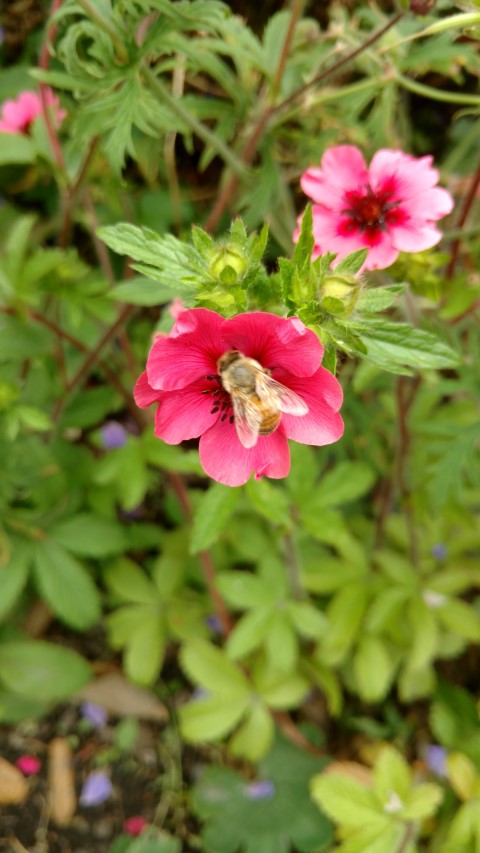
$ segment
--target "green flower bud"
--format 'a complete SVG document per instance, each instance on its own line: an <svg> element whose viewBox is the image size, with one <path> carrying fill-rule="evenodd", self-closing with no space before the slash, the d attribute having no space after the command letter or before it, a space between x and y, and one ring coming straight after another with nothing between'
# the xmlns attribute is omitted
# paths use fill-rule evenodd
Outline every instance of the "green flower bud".
<svg viewBox="0 0 480 853"><path fill-rule="evenodd" d="M213 278L218 280L225 284L232 284L242 278L247 268L247 261L239 249L233 245L227 245L216 250L213 255L210 267L210 273Z"/></svg>
<svg viewBox="0 0 480 853"><path fill-rule="evenodd" d="M346 317L350 315L355 308L359 298L361 289L361 283L359 279L352 276L333 275L327 277L320 289L320 303L322 308L329 313L341 317Z"/></svg>

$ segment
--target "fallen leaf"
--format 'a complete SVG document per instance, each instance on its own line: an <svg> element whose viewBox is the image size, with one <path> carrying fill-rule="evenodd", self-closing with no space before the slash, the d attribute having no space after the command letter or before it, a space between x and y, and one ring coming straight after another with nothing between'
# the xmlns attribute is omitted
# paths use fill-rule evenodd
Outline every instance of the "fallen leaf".
<svg viewBox="0 0 480 853"><path fill-rule="evenodd" d="M24 801L28 793L29 787L22 773L13 765L5 759L0 757L0 805L18 804Z"/></svg>
<svg viewBox="0 0 480 853"><path fill-rule="evenodd" d="M48 777L50 817L58 826L66 826L71 822L76 810L76 799L74 775L72 765L72 755L68 741L62 738L54 738L49 745L49 752Z"/></svg>
<svg viewBox="0 0 480 853"><path fill-rule="evenodd" d="M372 783L373 777L371 769L360 763L353 761L334 761L324 770L322 775L343 775L354 779L366 787L370 787Z"/></svg>
<svg viewBox="0 0 480 853"><path fill-rule="evenodd" d="M118 716L133 716L140 719L162 722L168 721L168 712L165 706L149 691L134 685L129 682L118 673L108 673L85 686L74 698L75 701L83 702L88 701L103 707L112 714Z"/></svg>

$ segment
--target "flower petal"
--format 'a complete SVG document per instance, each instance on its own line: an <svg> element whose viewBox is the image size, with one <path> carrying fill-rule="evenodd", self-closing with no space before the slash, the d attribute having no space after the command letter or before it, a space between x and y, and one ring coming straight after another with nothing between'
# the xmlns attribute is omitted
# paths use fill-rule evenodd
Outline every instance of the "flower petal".
<svg viewBox="0 0 480 853"><path fill-rule="evenodd" d="M217 373L216 363L224 348L221 343L220 332L224 320L218 313L202 308L186 309L180 313L169 335L157 337L150 351L147 362L147 373L150 387L163 390L172 390L185 387L202 376Z"/></svg>
<svg viewBox="0 0 480 853"><path fill-rule="evenodd" d="M343 398L343 394L340 384L336 378L324 368L320 368L314 376L306 378L293 377L285 377L282 381L303 399L309 408L308 413L302 416L296 416L283 414L281 424L288 438L306 444L321 446L335 442L343 435L344 427L342 418L338 413Z"/></svg>
<svg viewBox="0 0 480 853"><path fill-rule="evenodd" d="M413 220L401 225L392 228L392 235L395 246L399 251L418 252L431 248L435 245L442 239L443 235L434 225Z"/></svg>
<svg viewBox="0 0 480 853"><path fill-rule="evenodd" d="M245 355L256 359L265 368L281 367L297 375L310 376L319 368L323 354L323 348L316 335L297 318L284 318L264 312L249 312L225 321L222 336L228 347L239 350Z"/></svg>
<svg viewBox="0 0 480 853"><path fill-rule="evenodd" d="M147 408L153 403L160 400L162 392L152 388L148 380L147 372L145 370L137 380L133 392L134 399L138 407L143 408Z"/></svg>
<svg viewBox="0 0 480 853"><path fill-rule="evenodd" d="M380 149L372 159L369 170L369 176L370 184L374 192L382 192L387 187L392 191L394 200L407 200L421 197L423 206L423 194L432 188L438 183L439 175L438 171L432 167L432 156L417 158L398 150Z"/></svg>
<svg viewBox="0 0 480 853"><path fill-rule="evenodd" d="M211 427L219 418L218 408L214 414L211 409L215 407L216 397L203 392L207 390L218 390L217 383L207 383L204 379L182 389L162 393L156 413L154 434L169 444L177 444L182 441L198 437Z"/></svg>
<svg viewBox="0 0 480 853"><path fill-rule="evenodd" d="M348 145L341 145L328 148L322 157L321 168L311 168L305 172L300 181L303 191L316 202L335 210L342 210L345 191L361 189L368 183L368 170L362 154L356 146Z"/></svg>
<svg viewBox="0 0 480 853"><path fill-rule="evenodd" d="M199 445L200 461L206 473L215 480L229 486L240 486L247 482L254 471L257 479L264 475L273 478L282 478L288 475L290 468L290 456L287 439L281 427L268 436L260 436L257 443L253 448L247 449L242 446L237 437L234 426L227 421L223 422L219 420L214 426L202 435Z"/></svg>

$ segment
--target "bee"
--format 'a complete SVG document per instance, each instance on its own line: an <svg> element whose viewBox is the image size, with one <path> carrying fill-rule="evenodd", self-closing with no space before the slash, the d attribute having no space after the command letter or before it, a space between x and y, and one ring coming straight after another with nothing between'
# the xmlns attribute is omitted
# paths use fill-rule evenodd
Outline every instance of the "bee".
<svg viewBox="0 0 480 853"><path fill-rule="evenodd" d="M217 361L217 370L224 390L230 395L233 407L235 428L240 442L246 449L256 445L259 435L268 435L276 429L280 421L282 412L299 416L304 415L308 412L308 407L299 396L272 377L269 370L265 369L255 359L245 356L236 349L224 353Z"/></svg>

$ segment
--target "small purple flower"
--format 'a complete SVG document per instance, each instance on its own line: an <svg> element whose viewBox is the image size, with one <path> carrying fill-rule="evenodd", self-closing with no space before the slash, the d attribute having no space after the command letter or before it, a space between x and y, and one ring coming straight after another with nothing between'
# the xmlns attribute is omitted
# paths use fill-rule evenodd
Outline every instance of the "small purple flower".
<svg viewBox="0 0 480 853"><path fill-rule="evenodd" d="M107 722L108 716L107 710L101 706L92 702L86 701L80 707L80 711L82 716L91 723L94 728L103 728Z"/></svg>
<svg viewBox="0 0 480 853"><path fill-rule="evenodd" d="M101 427L101 439L104 447L108 450L112 450L120 448L124 446L128 438L128 434L124 427L119 423L115 421L108 421Z"/></svg>
<svg viewBox="0 0 480 853"><path fill-rule="evenodd" d="M436 543L431 549L431 553L434 558L438 560L445 560L447 556L447 549L445 544L441 543Z"/></svg>
<svg viewBox="0 0 480 853"><path fill-rule="evenodd" d="M447 751L440 745L431 744L426 747L425 752L425 760L427 765L431 772L440 777L446 778L447 776L446 760L447 756Z"/></svg>
<svg viewBox="0 0 480 853"><path fill-rule="evenodd" d="M273 797L276 789L274 783L269 780L259 780L246 786L245 790L247 798L254 800L258 800L269 799Z"/></svg>
<svg viewBox="0 0 480 853"><path fill-rule="evenodd" d="M207 625L210 629L214 635L222 635L222 626L220 618L217 614L211 614L205 617L205 621Z"/></svg>
<svg viewBox="0 0 480 853"><path fill-rule="evenodd" d="M97 771L90 774L86 779L83 785L79 800L80 806L95 806L101 804L111 796L112 792L112 784L110 778L103 772Z"/></svg>

